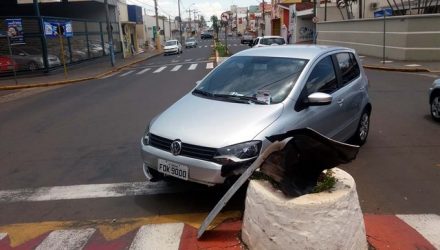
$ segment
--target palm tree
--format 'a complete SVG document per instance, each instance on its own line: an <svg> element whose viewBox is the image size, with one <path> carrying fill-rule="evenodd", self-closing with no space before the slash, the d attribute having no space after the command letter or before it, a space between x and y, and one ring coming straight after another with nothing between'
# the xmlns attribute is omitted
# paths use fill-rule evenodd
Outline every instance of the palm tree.
<svg viewBox="0 0 440 250"><path fill-rule="evenodd" d="M216 15L212 15L214 16L211 16L212 28L213 28L215 33L216 33L217 38L218 38L219 28L218 17Z"/></svg>

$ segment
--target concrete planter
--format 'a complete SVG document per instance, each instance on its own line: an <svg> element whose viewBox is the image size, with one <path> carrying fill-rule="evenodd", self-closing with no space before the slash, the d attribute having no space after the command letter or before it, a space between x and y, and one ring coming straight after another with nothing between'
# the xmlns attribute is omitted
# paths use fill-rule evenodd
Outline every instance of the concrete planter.
<svg viewBox="0 0 440 250"><path fill-rule="evenodd" d="M319 249L334 250L348 249L359 250L368 248L366 239L364 222L358 199L354 179L347 173L335 167L335 176L338 180L334 189L329 192L310 194L295 198L286 198L283 193L273 188L271 184L266 181L252 180L248 186L242 230L242 240L251 250L260 249L266 250L287 249Z"/></svg>

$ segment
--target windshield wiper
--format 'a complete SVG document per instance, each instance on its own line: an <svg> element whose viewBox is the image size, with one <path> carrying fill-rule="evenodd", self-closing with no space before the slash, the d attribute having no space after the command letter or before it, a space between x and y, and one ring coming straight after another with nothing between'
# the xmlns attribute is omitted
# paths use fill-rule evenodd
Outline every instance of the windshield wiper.
<svg viewBox="0 0 440 250"><path fill-rule="evenodd" d="M215 95L209 92L198 89L194 89L192 93L194 94L198 94L203 96L212 97Z"/></svg>
<svg viewBox="0 0 440 250"><path fill-rule="evenodd" d="M257 98L250 96L235 95L227 94L214 94L215 97L218 97L228 99L232 99L237 101L241 101L242 102L247 103L251 102L257 104L269 104L265 102L257 99Z"/></svg>

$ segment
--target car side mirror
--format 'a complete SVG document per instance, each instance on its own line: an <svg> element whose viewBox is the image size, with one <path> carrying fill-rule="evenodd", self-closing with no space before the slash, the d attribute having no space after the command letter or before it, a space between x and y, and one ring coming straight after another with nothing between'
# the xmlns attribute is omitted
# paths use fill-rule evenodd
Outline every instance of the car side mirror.
<svg viewBox="0 0 440 250"><path fill-rule="evenodd" d="M315 93L310 94L307 98L305 103L309 106L322 106L330 104L332 101L332 96L326 93L319 92L315 92Z"/></svg>

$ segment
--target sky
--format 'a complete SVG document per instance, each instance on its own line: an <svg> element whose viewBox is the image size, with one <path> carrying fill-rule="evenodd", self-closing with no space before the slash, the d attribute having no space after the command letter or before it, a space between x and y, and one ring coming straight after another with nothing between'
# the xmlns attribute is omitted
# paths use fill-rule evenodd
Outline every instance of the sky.
<svg viewBox="0 0 440 250"><path fill-rule="evenodd" d="M251 5L257 5L263 1L257 0L180 0L181 4L181 13L183 20L188 19L188 9L195 9L199 12L195 15L203 15L208 21L212 15L220 16L221 13L225 11L230 10L230 6L235 4L240 7L247 7ZM157 0L159 9L159 15L171 16L172 17L178 16L178 0ZM147 14L154 15L154 0L127 0L127 3L138 5L147 9ZM192 16L193 19L193 13Z"/></svg>

